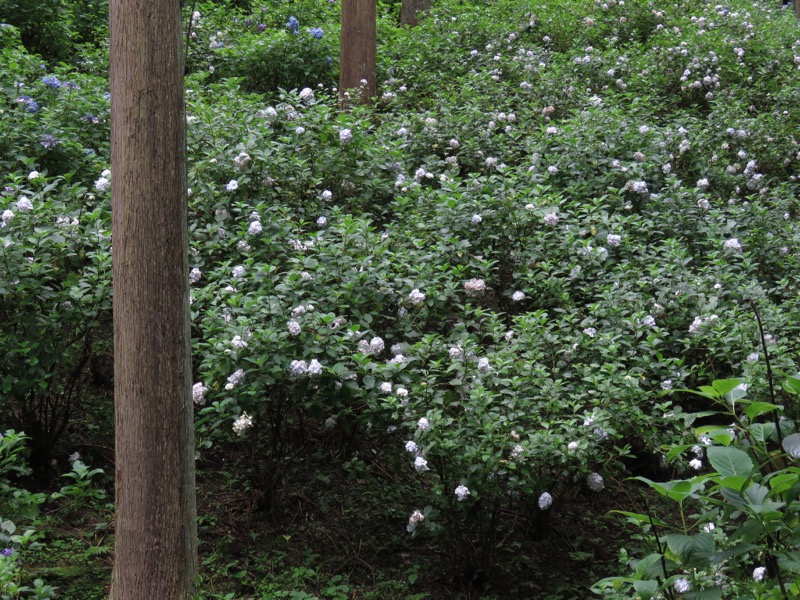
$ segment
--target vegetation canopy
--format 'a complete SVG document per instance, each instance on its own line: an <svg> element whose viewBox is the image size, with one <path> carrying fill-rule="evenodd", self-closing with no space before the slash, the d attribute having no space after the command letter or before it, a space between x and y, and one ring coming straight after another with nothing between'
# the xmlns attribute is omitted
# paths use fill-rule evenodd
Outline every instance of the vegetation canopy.
<svg viewBox="0 0 800 600"><path fill-rule="evenodd" d="M198 2L184 4L189 260L199 543L199 599L487 598L790 598L800 595L799 482L800 183L800 31L791 9L766 1L551 0L435 1L414 27L400 23L401 1L377 2L377 93L370 104L339 110L340 6L338 1ZM114 548L111 186L107 6L101 2L0 0L0 520L0 598L107 598Z"/></svg>

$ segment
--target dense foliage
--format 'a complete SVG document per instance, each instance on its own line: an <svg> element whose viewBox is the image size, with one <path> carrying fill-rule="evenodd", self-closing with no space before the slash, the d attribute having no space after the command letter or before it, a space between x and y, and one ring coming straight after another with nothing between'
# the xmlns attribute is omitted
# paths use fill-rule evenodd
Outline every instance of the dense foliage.
<svg viewBox="0 0 800 600"><path fill-rule="evenodd" d="M441 0L416 29L397 28L397 5L379 4L379 95L372 106L338 111L338 3L306 0L265 6L200 2L186 8L192 311L199 481L240 491L250 514L263 509L278 521L297 502L321 513L343 489L369 500L346 520L386 564L410 552L427 554L389 572L369 590L381 598L446 594L435 585L517 597L576 597L575 587L538 592L526 573L537 563L532 541L552 536L560 515L609 507L604 488L637 489L635 474L652 483L706 464L694 430L726 394L672 392L731 377L749 385L748 402L780 405L783 421L750 450L748 433L716 443L764 461L795 431L796 396L771 397L765 358L776 382L797 374L800 303L798 202L800 43L795 19L775 4L564 0L537 5L519 0L473 3ZM12 431L0 455L16 472L0 471L3 499L25 497L28 510L1 513L7 546L35 558L35 548L10 536L25 522L32 538L48 528L37 507L53 505L63 516L84 508L109 517L93 471L72 455L71 484L53 496L25 496L25 457L40 479L63 469L76 447L99 464L108 461L111 263L109 109L105 39L90 26L104 19L101 3L0 2L0 101L2 188L0 205L0 414ZM292 577L227 562L218 505L200 512L205 597L346 597L364 583L322 574L327 559L311 555ZM726 572L725 561L760 561L760 541L723 556L719 574L701 572L694 557L662 564L660 542L633 535L625 553L649 552L646 577L609 579L607 593L679 596L684 580L726 597L762 597L795 572L800 560L778 558L755 587L742 569ZM781 486L786 544L794 544L797 485ZM0 585L34 585L15 555L0 561ZM708 521L714 492L701 501L696 480L685 495ZM742 433L777 408L750 413L731 412ZM618 506L633 522L648 524L639 506ZM704 483L722 473L710 449ZM597 564L590 573L613 576L616 566ZM793 468L796 455L786 448L781 468ZM573 550L576 562L593 555Z"/></svg>

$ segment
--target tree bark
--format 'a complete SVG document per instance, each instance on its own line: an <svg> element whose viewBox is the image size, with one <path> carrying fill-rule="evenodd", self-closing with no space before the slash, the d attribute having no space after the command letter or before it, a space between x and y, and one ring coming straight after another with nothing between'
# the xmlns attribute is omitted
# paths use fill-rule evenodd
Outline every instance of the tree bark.
<svg viewBox="0 0 800 600"><path fill-rule="evenodd" d="M408 25L412 27L416 26L419 21L419 13L427 11L431 8L431 0L402 0L401 11L401 17L400 21L401 25Z"/></svg>
<svg viewBox="0 0 800 600"><path fill-rule="evenodd" d="M358 102L367 103L377 94L376 75L376 0L342 0L340 50L340 76L339 89L340 101L343 106L353 103L357 99L345 96L349 90L352 95L352 89L357 88Z"/></svg>
<svg viewBox="0 0 800 600"><path fill-rule="evenodd" d="M180 0L110 0L111 133L116 460L115 558L111 594L111 600L190 600L194 591L197 557L188 270L186 144Z"/></svg>

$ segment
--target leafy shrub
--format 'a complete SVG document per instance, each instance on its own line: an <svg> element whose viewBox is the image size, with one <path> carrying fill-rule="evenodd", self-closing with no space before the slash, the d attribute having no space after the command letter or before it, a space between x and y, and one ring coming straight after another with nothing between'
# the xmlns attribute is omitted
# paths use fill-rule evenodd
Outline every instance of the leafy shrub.
<svg viewBox="0 0 800 600"><path fill-rule="evenodd" d="M786 416L786 408L796 408L793 396L800 394L800 377L789 377L783 385L790 406L775 404L777 398L751 399L749 386L741 379L718 380L694 393L712 403L716 410L684 415L688 426L700 417L715 422L694 427L695 443L670 447L667 460L678 460L687 453L694 456L688 466L704 471L703 459L709 462L709 471L687 479L658 483L643 477L638 478L663 496L678 503L682 523L669 534L670 525L645 514L623 513L630 522L642 525L653 537L658 551L632 562L633 576L609 577L595 585L595 590L608 598L628 597L632 588L645 599L660 594L671 595L673 589L687 597L720 598L724 597L795 597L800 589L800 573L794 533L796 526L800 480L794 462L800 454L800 439L794 420Z"/></svg>

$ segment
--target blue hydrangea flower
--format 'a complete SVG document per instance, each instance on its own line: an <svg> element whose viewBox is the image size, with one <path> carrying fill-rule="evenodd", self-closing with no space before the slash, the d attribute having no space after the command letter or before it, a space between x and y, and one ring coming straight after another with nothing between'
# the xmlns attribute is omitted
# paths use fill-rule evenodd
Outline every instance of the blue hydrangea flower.
<svg viewBox="0 0 800 600"><path fill-rule="evenodd" d="M6 557L12 556L11 555L15 552L14 548L4 548L0 553L1 554Z"/></svg>
<svg viewBox="0 0 800 600"><path fill-rule="evenodd" d="M82 117L82 120L86 121L93 124L97 124L99 121L98 117L95 116L91 114L88 113Z"/></svg>
<svg viewBox="0 0 800 600"><path fill-rule="evenodd" d="M33 113L37 112L39 108L39 104L35 101L28 95L20 95L15 101L21 104L25 104L27 112Z"/></svg>
<svg viewBox="0 0 800 600"><path fill-rule="evenodd" d="M266 26L266 25L262 23L258 25L258 31L261 32L265 31L267 27Z"/></svg>
<svg viewBox="0 0 800 600"><path fill-rule="evenodd" d="M42 136L40 143L45 149L49 150L55 148L60 142L53 136L49 134L46 134Z"/></svg>
<svg viewBox="0 0 800 600"><path fill-rule="evenodd" d="M55 76L50 75L42 78L41 80L43 84L53 89L57 89L61 87L61 83L59 79Z"/></svg>
<svg viewBox="0 0 800 600"><path fill-rule="evenodd" d="M311 35L316 39L320 39L323 37L324 33L323 29L319 28L320 27L316 27L308 30Z"/></svg>
<svg viewBox="0 0 800 600"><path fill-rule="evenodd" d="M292 31L292 32L296 34L299 33L299 22L295 16L291 16L286 24L287 28L288 26Z"/></svg>

